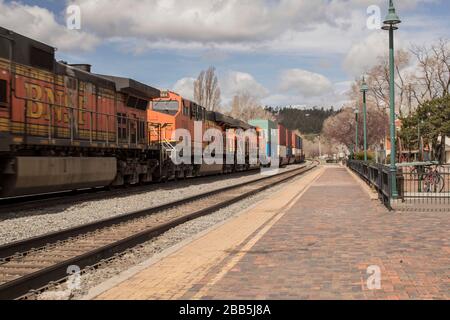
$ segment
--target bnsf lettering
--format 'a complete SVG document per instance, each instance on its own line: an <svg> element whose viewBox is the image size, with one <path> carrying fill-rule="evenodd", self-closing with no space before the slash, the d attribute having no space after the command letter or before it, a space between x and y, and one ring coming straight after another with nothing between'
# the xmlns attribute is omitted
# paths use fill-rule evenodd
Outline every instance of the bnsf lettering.
<svg viewBox="0 0 450 320"><path fill-rule="evenodd" d="M85 109L86 99L82 96L78 96L78 107L73 102L76 97L70 97L63 91L58 90L54 91L53 89L30 83L25 83L26 96L27 100L27 117L34 119L41 119L50 120L50 105L52 105L53 117L56 121L60 122L69 123L69 114L70 110L69 106L78 110L78 124L84 124L85 122L83 109Z"/></svg>

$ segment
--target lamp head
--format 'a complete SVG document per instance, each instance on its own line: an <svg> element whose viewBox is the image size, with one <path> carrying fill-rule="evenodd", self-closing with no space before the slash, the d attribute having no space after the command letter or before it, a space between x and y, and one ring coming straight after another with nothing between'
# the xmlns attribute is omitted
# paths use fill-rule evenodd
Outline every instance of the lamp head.
<svg viewBox="0 0 450 320"><path fill-rule="evenodd" d="M365 78L363 75L362 83L360 88L360 92L364 93L370 90L369 89L369 88L365 80Z"/></svg>
<svg viewBox="0 0 450 320"><path fill-rule="evenodd" d="M401 21L399 17L396 12L396 10L393 3L393 0L390 0L389 3L389 10L388 14L385 19L383 29L389 28L401 23Z"/></svg>

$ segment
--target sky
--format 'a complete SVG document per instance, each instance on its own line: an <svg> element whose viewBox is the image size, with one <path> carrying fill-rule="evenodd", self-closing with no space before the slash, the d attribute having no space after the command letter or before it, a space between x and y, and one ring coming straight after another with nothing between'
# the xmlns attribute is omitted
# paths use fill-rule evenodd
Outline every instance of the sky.
<svg viewBox="0 0 450 320"><path fill-rule="evenodd" d="M387 32L367 26L376 20L378 7L383 19L387 12L388 0L382 0L68 0L9 1L0 0L0 26L41 41L57 48L57 59L73 63L90 63L93 72L132 78L158 88L173 90L191 99L193 94L193 83L200 71L212 66L216 67L222 92L222 104L227 107L235 94L248 92L257 97L263 105L309 107L318 106L339 108L348 101L347 94L352 82L378 61L378 57L387 53ZM450 36L450 0L395 0L395 4L402 23L396 35L397 48L409 49L412 44L426 45ZM67 20L74 22L72 14L67 14L67 7L78 5L80 29L68 29Z"/></svg>

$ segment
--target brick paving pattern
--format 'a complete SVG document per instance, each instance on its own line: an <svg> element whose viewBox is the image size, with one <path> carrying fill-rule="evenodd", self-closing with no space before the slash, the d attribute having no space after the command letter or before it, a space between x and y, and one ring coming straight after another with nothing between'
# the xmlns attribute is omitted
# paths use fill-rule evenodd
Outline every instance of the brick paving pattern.
<svg viewBox="0 0 450 320"><path fill-rule="evenodd" d="M207 299L444 299L450 298L450 246L448 236L450 215L439 213L390 213L376 201L369 202L367 195L344 168L329 168L299 200L296 205L269 230L222 279L217 282L200 298ZM377 265L381 270L381 290L371 290L367 289L367 267Z"/></svg>

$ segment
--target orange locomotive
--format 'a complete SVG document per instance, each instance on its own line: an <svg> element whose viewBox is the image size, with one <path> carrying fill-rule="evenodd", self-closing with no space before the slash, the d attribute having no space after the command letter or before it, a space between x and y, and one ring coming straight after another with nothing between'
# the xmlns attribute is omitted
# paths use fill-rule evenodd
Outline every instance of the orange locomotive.
<svg viewBox="0 0 450 320"><path fill-rule="evenodd" d="M158 90L128 79L101 76L90 73L90 65L68 65L62 62L56 62L54 56L55 49L49 46L4 29L0 29L0 196L8 196L92 187L151 181L153 172L158 164L149 151L146 111L149 100L160 95Z"/></svg>
<svg viewBox="0 0 450 320"><path fill-rule="evenodd" d="M226 173L248 170L259 167L259 163L251 165L249 159L250 147L258 148L257 141L253 141L253 146L251 139L244 139L242 148L245 148L244 163L237 162L238 139L237 130L246 130L255 128L243 122L224 115L218 112L208 111L194 102L188 100L173 92L162 92L161 98L153 99L148 112L148 120L151 124L150 141L162 146L167 152L161 152L161 178L164 180L168 179ZM215 129L223 139L222 144L223 148L222 163L211 164L201 163L195 163L194 158L195 147L203 152L210 142L203 139L205 132L210 129ZM177 129L185 129L189 132L191 140L191 152L192 156L189 162L175 165L170 156L175 149L175 145L180 141L175 141L173 134Z"/></svg>

